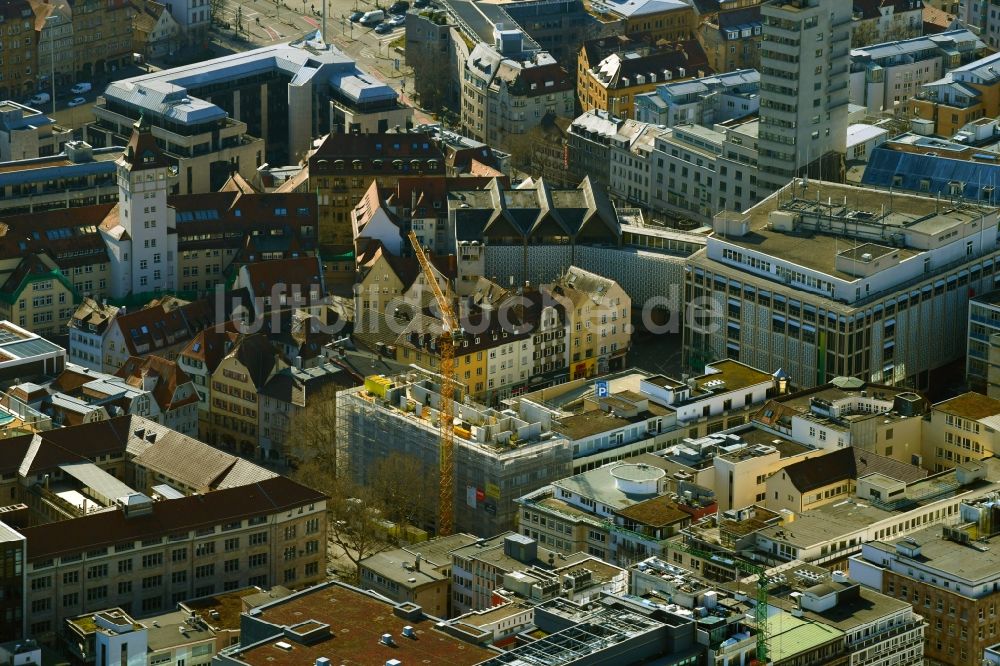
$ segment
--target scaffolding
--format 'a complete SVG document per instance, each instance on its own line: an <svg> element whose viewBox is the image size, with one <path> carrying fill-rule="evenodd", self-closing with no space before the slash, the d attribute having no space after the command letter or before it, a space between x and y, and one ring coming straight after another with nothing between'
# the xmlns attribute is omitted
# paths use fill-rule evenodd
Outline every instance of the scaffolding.
<svg viewBox="0 0 1000 666"><path fill-rule="evenodd" d="M454 404L455 432L453 457L455 490L454 503L454 530L487 537L516 528L518 507L515 499L572 473L572 449L569 441L551 430L548 422L526 422L511 410L498 411L466 400ZM338 466L356 483L365 484L378 461L394 454L404 454L419 464L436 487L440 480L439 383L431 376L415 371L392 379L384 397L363 387L339 392L337 396L337 446ZM420 526L437 531L439 513L435 497L427 497L427 515L434 516L433 524Z"/></svg>

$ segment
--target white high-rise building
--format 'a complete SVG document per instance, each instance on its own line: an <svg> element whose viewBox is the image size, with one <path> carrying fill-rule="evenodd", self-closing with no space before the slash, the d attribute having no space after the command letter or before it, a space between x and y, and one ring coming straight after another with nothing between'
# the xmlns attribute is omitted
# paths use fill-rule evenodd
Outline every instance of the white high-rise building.
<svg viewBox="0 0 1000 666"><path fill-rule="evenodd" d="M761 58L759 155L760 177L764 189L775 190L786 185L809 165L823 158L824 178L836 180L837 174L829 172L841 162L827 157L830 153L845 154L849 89L850 47L852 24L852 3L848 0L768 0L760 6L764 22Z"/></svg>
<svg viewBox="0 0 1000 666"><path fill-rule="evenodd" d="M170 232L173 216L168 214L167 197L171 182L176 176L175 168L157 145L148 125L140 117L124 154L116 161L119 191L119 204L101 225L101 231L107 244L111 262L110 297L118 299L133 294L177 290L177 276L175 268L177 248L177 234Z"/></svg>

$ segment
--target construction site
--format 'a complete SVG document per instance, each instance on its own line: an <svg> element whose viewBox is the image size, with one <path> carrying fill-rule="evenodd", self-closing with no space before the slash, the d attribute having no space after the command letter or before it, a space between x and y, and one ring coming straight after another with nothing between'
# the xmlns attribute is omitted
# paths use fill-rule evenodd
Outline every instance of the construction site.
<svg viewBox="0 0 1000 666"><path fill-rule="evenodd" d="M486 537L517 528L517 498L572 473L572 449L568 440L553 430L551 420L544 415L530 423L511 409L496 410L476 403L456 393L452 406L453 440L453 530ZM337 393L337 467L358 484L366 483L377 461L393 454L402 454L421 466L437 485L441 482L442 439L440 430L442 403L440 376L416 369L406 374L390 378L379 376L368 377L364 386ZM419 526L440 533L441 507L435 506L427 513L435 517L432 525Z"/></svg>

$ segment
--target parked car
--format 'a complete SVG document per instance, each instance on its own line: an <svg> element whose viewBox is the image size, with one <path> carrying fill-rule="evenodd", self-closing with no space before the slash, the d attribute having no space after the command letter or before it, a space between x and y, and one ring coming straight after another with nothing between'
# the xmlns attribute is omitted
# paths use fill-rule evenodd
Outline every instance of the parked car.
<svg viewBox="0 0 1000 666"><path fill-rule="evenodd" d="M47 103L52 99L49 93L41 92L35 95L29 100L29 104L34 105L39 105Z"/></svg>
<svg viewBox="0 0 1000 666"><path fill-rule="evenodd" d="M400 15L398 16L394 16L387 20L386 24L394 28L394 27L403 26L406 20L404 15Z"/></svg>
<svg viewBox="0 0 1000 666"><path fill-rule="evenodd" d="M365 12L357 11L350 14L349 19L352 22L357 22L361 20L365 16Z"/></svg>
<svg viewBox="0 0 1000 666"><path fill-rule="evenodd" d="M75 95L80 95L92 91L92 84L88 82L79 82L71 88L70 92Z"/></svg>
<svg viewBox="0 0 1000 666"><path fill-rule="evenodd" d="M426 7L430 5L430 0L414 0L414 7L418 8L422 8Z"/></svg>
<svg viewBox="0 0 1000 666"><path fill-rule="evenodd" d="M70 100L67 105L69 107L74 107L82 105L87 103L87 101L83 96L78 96Z"/></svg>
<svg viewBox="0 0 1000 666"><path fill-rule="evenodd" d="M398 0L390 6L388 10L390 14L404 14L408 11L410 7L410 3L405 0Z"/></svg>
<svg viewBox="0 0 1000 666"><path fill-rule="evenodd" d="M375 34L385 34L391 32L394 26L389 22L384 22L378 24L374 29Z"/></svg>
<svg viewBox="0 0 1000 666"><path fill-rule="evenodd" d="M386 13L381 10L374 10L365 13L359 21L361 25L368 26L373 26L383 22Z"/></svg>

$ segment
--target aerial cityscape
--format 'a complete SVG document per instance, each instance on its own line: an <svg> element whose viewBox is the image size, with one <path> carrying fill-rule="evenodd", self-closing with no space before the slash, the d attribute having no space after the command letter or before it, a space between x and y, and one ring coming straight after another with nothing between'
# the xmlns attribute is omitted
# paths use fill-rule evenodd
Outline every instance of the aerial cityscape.
<svg viewBox="0 0 1000 666"><path fill-rule="evenodd" d="M7 0L0 6L0 666L1000 666L1000 0Z"/></svg>

